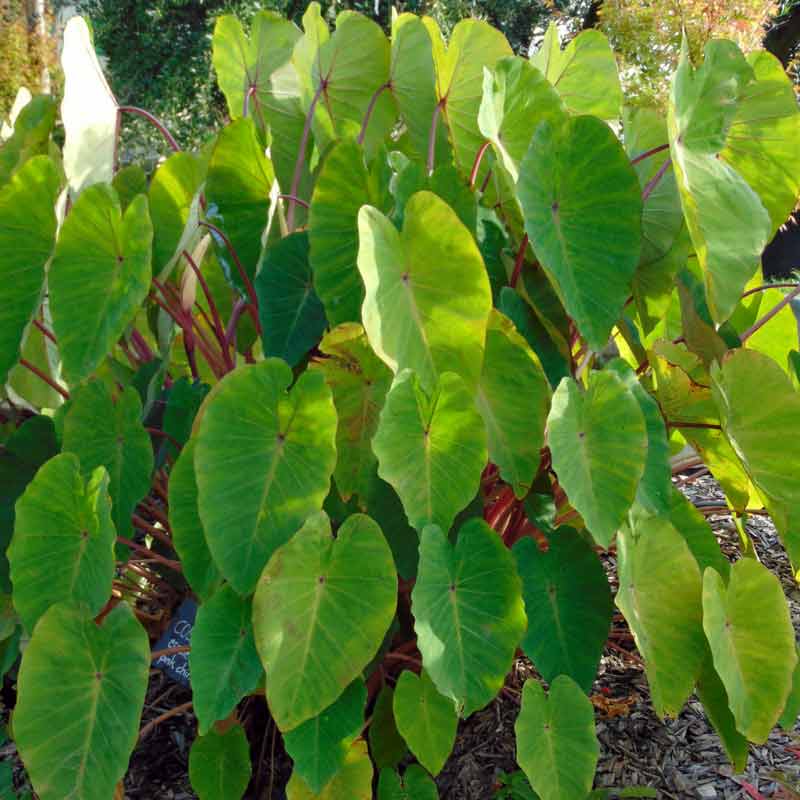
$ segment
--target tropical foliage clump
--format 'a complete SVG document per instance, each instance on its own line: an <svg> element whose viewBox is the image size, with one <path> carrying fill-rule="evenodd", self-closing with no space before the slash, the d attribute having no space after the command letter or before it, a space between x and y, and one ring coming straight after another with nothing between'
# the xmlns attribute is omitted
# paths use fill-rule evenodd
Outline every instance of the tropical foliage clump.
<svg viewBox="0 0 800 800"><path fill-rule="evenodd" d="M235 15L216 20L211 59L230 120L202 150L186 149L147 111L118 106L103 76L86 22L76 16L64 32L64 103L36 94L7 122L0 157L0 377L3 389L0 461L0 667L17 682L11 733L40 800L113 798L137 741L151 661L188 651L193 711L199 723L188 770L199 798L242 797L251 778L252 720L239 717L242 700L265 703L294 766L288 798L432 798L461 720L487 706L502 689L520 649L537 669L524 685L515 731L518 765L541 800L591 798L599 748L589 693L617 611L643 659L656 713L675 717L695 691L737 771L776 725L793 726L800 708L795 635L781 583L758 559L746 525L750 514L770 514L796 574L800 567L800 356L793 307L800 285L764 285L758 257L800 194L800 117L791 83L773 55L714 38L694 58L684 42L664 113L627 102L611 47L601 31L585 30L563 49L554 25L530 59L514 55L505 35L482 20L463 20L445 38L431 17L395 15L389 35L369 17L343 10L332 29L313 3L299 25L271 11L257 12L247 32ZM675 487L672 474L702 463L718 479L740 536L734 559L725 554L704 518ZM119 165L119 135L133 112L153 124L172 151L150 177L138 164ZM187 597L199 604L190 643L152 652L160 626ZM57 117L66 133L62 150L51 139Z"/></svg>

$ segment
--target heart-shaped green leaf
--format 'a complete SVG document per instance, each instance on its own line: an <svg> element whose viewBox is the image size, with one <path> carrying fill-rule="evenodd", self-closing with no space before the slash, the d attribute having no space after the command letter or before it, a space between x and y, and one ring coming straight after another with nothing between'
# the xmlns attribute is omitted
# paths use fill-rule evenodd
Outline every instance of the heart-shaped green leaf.
<svg viewBox="0 0 800 800"><path fill-rule="evenodd" d="M200 735L206 735L215 721L225 719L242 698L254 690L263 674L263 669L256 651L252 623L252 599L240 597L230 585L224 585L198 609L191 637L190 668L194 707Z"/></svg>
<svg viewBox="0 0 800 800"><path fill-rule="evenodd" d="M86 605L92 614L97 614L110 596L114 565L115 532L111 516L111 504L108 492L108 475L101 466L86 479L82 478L79 460L74 454L64 453L51 459L42 466L17 503L14 535L8 551L15 607L28 631L32 632L37 621L51 605L62 601Z"/></svg>
<svg viewBox="0 0 800 800"><path fill-rule="evenodd" d="M452 749L455 740L458 718L452 701L438 693L433 682L424 670L419 676L408 669L401 673L395 689L394 700L394 714L398 729L412 752L424 767L435 776L440 772Z"/></svg>
<svg viewBox="0 0 800 800"><path fill-rule="evenodd" d="M338 489L345 502L355 494L364 504L368 501L377 477L377 460L372 450L371 441L377 429L379 416L392 380L391 372L375 355L371 349L361 326L355 323L345 323L324 336L319 348L324 357L311 365L321 370L332 392L338 419L336 443L338 457L334 477Z"/></svg>
<svg viewBox="0 0 800 800"><path fill-rule="evenodd" d="M558 124L565 111L558 94L539 70L529 61L516 56L499 59L493 72L484 69L483 94L478 119L481 133L491 141L498 156L514 182L518 179L520 163L527 152L531 139L539 123L546 118Z"/></svg>
<svg viewBox="0 0 800 800"><path fill-rule="evenodd" d="M46 156L39 156L29 160L0 191L0 273L3 277L0 293L0 385L4 385L9 371L19 359L24 332L41 300L45 274L45 266L53 250L56 230L55 202L59 187L59 178L53 162Z"/></svg>
<svg viewBox="0 0 800 800"><path fill-rule="evenodd" d="M488 451L490 460L497 465L504 480L511 484L517 497L523 498L530 489L541 460L541 449L544 443L544 428L550 401L550 388L539 361L508 318L494 310L490 317L486 336L485 357L476 399L476 404L485 424L488 437Z"/></svg>
<svg viewBox="0 0 800 800"><path fill-rule="evenodd" d="M458 22L450 35L446 52L439 54L434 41L434 55L437 73L437 93L450 132L456 164L465 175L469 173L476 155L484 140L478 125L478 115L481 99L480 88L482 84L484 67L493 68L499 59L513 54L504 35L484 21L475 19L463 19ZM488 167L484 165L482 176Z"/></svg>
<svg viewBox="0 0 800 800"><path fill-rule="evenodd" d="M710 568L704 572L702 594L703 627L711 649L714 666L727 692L730 708L736 721L736 728L751 741L763 743L778 720L791 690L793 673L797 660L794 633L786 600L778 579L755 559L745 558L733 564L727 588L718 573Z"/></svg>
<svg viewBox="0 0 800 800"><path fill-rule="evenodd" d="M318 792L312 792L297 772L293 773L286 788L287 800L340 800L344 798L351 800L373 800L372 789L373 769L364 740L357 740L352 746L346 758L344 765L334 777Z"/></svg>
<svg viewBox="0 0 800 800"><path fill-rule="evenodd" d="M393 769L385 768L380 771L378 789L377 800L438 800L439 796L436 784L426 772L420 766L413 764L407 767L401 778Z"/></svg>
<svg viewBox="0 0 800 800"><path fill-rule="evenodd" d="M309 215L310 262L313 270L315 287L325 307L325 311L331 325L360 320L361 306L364 296L364 288L357 267L358 249L358 215L361 207L378 201L371 186L361 147L351 138L335 143L324 159L315 184Z"/></svg>
<svg viewBox="0 0 800 800"><path fill-rule="evenodd" d="M200 598L207 599L212 595L221 582L222 578L208 548L198 510L197 501L198 496L194 463L194 451L196 440L192 438L184 447L170 473L169 486L169 519L173 544L180 558L184 575L194 591Z"/></svg>
<svg viewBox="0 0 800 800"><path fill-rule="evenodd" d="M433 43L424 21L412 13L404 13L397 16L392 25L390 73L391 90L408 131L410 143L418 158L423 159L428 151L430 133L434 111L437 102L436 91L436 79L433 55ZM446 132L441 131L441 121L438 128L435 154L444 158L446 151Z"/></svg>
<svg viewBox="0 0 800 800"><path fill-rule="evenodd" d="M330 391L319 373L305 372L287 394L293 376L287 364L279 359L269 359L257 365L238 369L218 384L201 419L195 452L195 463L199 510L209 548L222 573L242 595L252 593L261 571L273 552L287 541L309 515L320 508L327 493L336 458L335 443L336 417Z"/></svg>
<svg viewBox="0 0 800 800"><path fill-rule="evenodd" d="M243 726L236 724L221 734L212 729L206 735L198 736L193 743L189 757L189 774L192 787L201 800L241 799L249 783L252 771L248 741Z"/></svg>
<svg viewBox="0 0 800 800"><path fill-rule="evenodd" d="M625 531L618 536L618 568L620 588L615 601L626 619L645 662L654 708L660 716L676 716L691 692L702 667L704 652L702 621L701 578L698 566L685 541L666 519L650 518L638 525L635 534Z"/></svg>
<svg viewBox="0 0 800 800"><path fill-rule="evenodd" d="M770 512L789 553L795 572L800 568L800 453L785 444L797 433L800 422L800 396L783 370L766 355L742 348L732 351L719 367L712 368L712 391L726 438L730 443Z"/></svg>
<svg viewBox="0 0 800 800"><path fill-rule="evenodd" d="M118 535L129 537L132 532L131 515L139 501L148 494L154 462L150 439L141 422L142 408L138 393L131 386L121 394L115 403L106 384L98 380L78 389L73 395L63 425L62 446L63 452L72 452L79 457L82 475L89 476L97 467L104 466L109 476L108 489L112 503L112 517Z"/></svg>
<svg viewBox="0 0 800 800"><path fill-rule="evenodd" d="M299 29L290 21L270 10L260 10L252 17L249 40L245 37L239 18L232 14L220 16L217 20L212 40L212 60L220 89L226 98L231 119L251 115L261 130L269 129L271 133L270 153L281 185L285 193L289 191L303 128L304 114L301 107L299 77L292 62L293 49L301 37ZM303 174L303 188L308 177L306 170Z"/></svg>
<svg viewBox="0 0 800 800"><path fill-rule="evenodd" d="M773 231L782 225L793 209L800 190L800 180L792 165L800 161L800 115L791 81L780 61L768 51L756 51L748 54L746 58L753 71L754 79L742 88L721 156L741 175L758 195L771 217Z"/></svg>
<svg viewBox="0 0 800 800"><path fill-rule="evenodd" d="M707 301L712 318L717 323L724 322L735 308L747 282L756 270L759 257L771 234L772 223L757 194L731 165L718 156L724 149L728 132L736 114L738 98L753 77L753 71L735 44L729 41L710 41L706 47L703 64L695 70L689 60L688 47L684 44L679 65L672 82L668 120L672 162L676 175L687 226L704 275Z"/></svg>
<svg viewBox="0 0 800 800"><path fill-rule="evenodd" d="M418 578L412 593L412 609L423 665L441 694L453 699L461 716L465 717L488 704L501 688L527 624L522 596L521 582L517 574L513 557L498 535L480 519L472 518L461 527L455 547L451 545L444 533L435 525L428 525L422 533Z"/></svg>
<svg viewBox="0 0 800 800"><path fill-rule="evenodd" d="M350 516L333 539L327 516L322 512L312 515L303 527L272 556L259 581L254 601L254 625L257 648L268 674L267 697L271 712L281 730L288 731L317 715L334 702L372 659L380 646L395 612L397 579L391 552L379 528L369 517L358 515Z"/></svg>
<svg viewBox="0 0 800 800"><path fill-rule="evenodd" d="M602 565L590 544L572 529L561 527L548 538L549 548L542 552L531 537L522 538L513 548L523 588L523 595L528 618L528 628L521 646L544 679L550 683L559 674L569 675L587 694L591 688L610 627L613 605L608 579Z"/></svg>
<svg viewBox="0 0 800 800"><path fill-rule="evenodd" d="M564 50L560 49L558 28L555 22L550 22L541 47L531 58L532 65L539 69L558 92L567 108L574 114L589 114L608 120L617 118L622 104L622 93L615 56L607 38L601 31L594 29L584 30L572 39Z"/></svg>
<svg viewBox="0 0 800 800"><path fill-rule="evenodd" d="M204 192L208 203L213 204L220 223L231 243L243 268L251 279L255 274L262 248L262 236L267 224L270 205L270 192L275 178L272 164L265 154L252 119L235 120L220 132L209 162ZM220 248L219 255L227 264L230 278L240 289L244 289L238 269L227 250Z"/></svg>
<svg viewBox="0 0 800 800"><path fill-rule="evenodd" d="M439 374L445 370L458 373L473 388L480 376L486 327L491 304L491 289L483 260L473 237L449 206L435 194L424 190L413 195L406 205L403 230L399 233L389 219L372 206L363 207L359 213L359 244L358 264L366 291L362 312L364 328L375 352L396 373L406 368L417 370L423 387L430 390ZM459 285L459 292L451 291L454 285Z"/></svg>
<svg viewBox="0 0 800 800"><path fill-rule="evenodd" d="M113 177L115 149L118 133L118 107L104 76L94 48L93 37L83 16L74 16L68 20L63 33L63 46L61 52L61 65L64 75L64 91L61 106L61 118L64 128L63 166L72 195L76 196L87 186L101 182L110 183Z"/></svg>
<svg viewBox="0 0 800 800"><path fill-rule="evenodd" d="M71 383L80 383L96 369L132 321L148 292L151 276L152 229L146 196L138 195L123 214L116 192L106 184L97 184L83 191L62 226L48 276L49 296L54 330L63 362L64 373Z"/></svg>
<svg viewBox="0 0 800 800"><path fill-rule="evenodd" d="M435 524L448 531L456 514L468 505L477 492L481 473L487 462L487 437L483 422L475 406L474 399L459 376L448 372L442 374L434 392L429 396L421 388L416 374L408 369L398 376L386 398L372 446L379 463L379 475L394 487L401 500L410 524L420 532L427 524Z"/></svg>
<svg viewBox="0 0 800 800"><path fill-rule="evenodd" d="M314 289L309 261L309 241L307 233L295 233L280 240L266 251L255 284L262 330L263 355L283 358L290 366L296 366L319 341L326 327L326 319L323 307Z"/></svg>
<svg viewBox="0 0 800 800"><path fill-rule="evenodd" d="M87 800L109 800L126 771L129 759L138 738L138 725L144 701L150 663L148 637L127 604L121 602L106 616L101 626L97 626L86 611L62 605L52 606L39 621L24 654L18 677L18 698L14 716L14 738L36 793L43 800L61 800L71 797Z"/></svg>
<svg viewBox="0 0 800 800"><path fill-rule="evenodd" d="M319 792L342 768L353 743L364 726L364 713L367 697L365 682L360 677L353 681L336 701L314 718L308 720L284 735L284 744L287 752L294 762L294 772L299 775L313 792Z"/></svg>
<svg viewBox="0 0 800 800"><path fill-rule="evenodd" d="M592 349L602 350L630 294L631 281L640 258L642 201L638 179L622 146L609 127L594 117L580 116L555 125L547 121L540 123L521 164L517 190L525 220L525 228L536 256L561 297L565 308ZM586 219L592 219L591 227L584 224Z"/></svg>
<svg viewBox="0 0 800 800"><path fill-rule="evenodd" d="M360 132L369 107L379 88L386 85L389 79L390 51L389 43L381 27L368 17L345 9L337 17L335 30L328 40L321 44L312 65L309 84L306 90L309 94L321 92L320 86L324 84L324 102L319 102L316 107L314 131L317 146L324 146L334 139L354 137ZM372 107L364 138L365 152L372 154L383 140L396 119L396 108L391 92L381 91Z"/></svg>
<svg viewBox="0 0 800 800"><path fill-rule="evenodd" d="M522 706L514 728L517 739L517 759L535 791L544 800L571 800L585 797L591 788L599 753L599 744L595 733L593 705L579 686L566 675L560 675L551 683L548 697L536 679L528 679L523 687Z"/></svg>
<svg viewBox="0 0 800 800"><path fill-rule="evenodd" d="M588 387L584 393L572 378L563 379L553 396L547 427L553 466L571 503L584 519L591 534L601 546L607 547L634 500L641 477L644 471L647 452L647 434L644 417L636 398L615 373L604 371L589 373Z"/></svg>

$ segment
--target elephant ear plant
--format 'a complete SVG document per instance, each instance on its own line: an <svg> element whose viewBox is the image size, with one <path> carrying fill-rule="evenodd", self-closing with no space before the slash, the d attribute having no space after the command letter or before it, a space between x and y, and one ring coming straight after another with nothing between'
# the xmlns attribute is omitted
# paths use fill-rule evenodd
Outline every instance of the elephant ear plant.
<svg viewBox="0 0 800 800"><path fill-rule="evenodd" d="M49 97L33 97L6 126L0 150L0 514L0 664L17 693L8 728L39 799L109 800L118 795L141 725L154 641L184 597L199 603L188 655L197 730L188 768L198 797L228 800L259 789L250 760L263 750L264 725L240 706L265 703L293 765L287 798L432 798L462 720L503 692L514 660L524 654L536 669L521 689L516 761L541 800L589 798L599 749L590 694L605 643L627 625L641 655L657 715L675 717L695 691L737 771L777 723L792 727L800 706L795 637L781 583L759 560L746 525L750 514L770 514L794 570L800 569L800 355L791 303L800 287L759 281L759 254L798 201L800 116L790 82L773 56L714 40L698 65L681 58L666 112L626 106L610 45L595 31L582 32L563 51L554 28L531 60L513 56L503 34L477 19L459 22L446 43L431 19L399 14L389 36L364 16L342 11L331 31L312 2L300 28L271 12L257 13L247 34L233 17L220 18L211 44L218 83L228 102L230 121L201 152L186 152L146 110L118 106L103 78L84 20L69 21L64 48L63 152L51 138L58 112ZM676 488L672 474L702 465L720 482L739 537L723 550L703 517ZM117 150L119 127L132 112L151 119L173 151L149 176Z"/></svg>

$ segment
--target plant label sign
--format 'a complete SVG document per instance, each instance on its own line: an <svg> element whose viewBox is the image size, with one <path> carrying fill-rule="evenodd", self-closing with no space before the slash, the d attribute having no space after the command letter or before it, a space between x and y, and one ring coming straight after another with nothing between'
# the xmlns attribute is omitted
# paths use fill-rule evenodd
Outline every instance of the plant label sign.
<svg viewBox="0 0 800 800"><path fill-rule="evenodd" d="M186 599L181 605L173 617L168 628L154 646L153 651L190 645L192 631L197 611L197 603L191 599ZM164 671L170 678L186 687L190 687L189 652L181 652L161 656L153 662L153 667Z"/></svg>

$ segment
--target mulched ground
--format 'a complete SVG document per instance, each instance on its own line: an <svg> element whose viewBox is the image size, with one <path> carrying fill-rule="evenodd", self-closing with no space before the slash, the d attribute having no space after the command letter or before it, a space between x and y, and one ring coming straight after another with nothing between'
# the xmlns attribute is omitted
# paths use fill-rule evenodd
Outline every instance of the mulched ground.
<svg viewBox="0 0 800 800"><path fill-rule="evenodd" d="M647 786L657 790L659 798L699 798L703 800L738 800L749 797L741 782L751 784L765 797L799 798L781 786L800 790L800 758L788 748L800 748L800 725L792 733L774 732L764 746L751 746L746 773L735 776L718 739L706 719L701 705L693 696L677 719L662 721L652 712L646 678L622 619L615 618L616 646L605 650L592 695L601 750L595 787ZM519 693L525 680L536 672L526 659L517 660L505 690L494 703L461 724L454 751L437 780L442 800L489 800L502 773L513 772L516 768L513 725L519 709ZM187 775L188 753L196 733L194 717L188 713L174 716L154 729L135 751L125 783L125 800L190 800L194 797ZM261 765L248 800L282 800L291 765L270 722L262 698L248 699L241 712L250 730L264 731L254 743L254 762ZM790 604L796 629L800 632L800 590L794 582L786 555L767 517L752 517L747 526L760 560L780 578ZM158 671L153 672L145 710L145 722L191 699L190 692L170 682ZM683 488L694 504L707 508L725 502L714 480L706 475ZM730 515L709 513L708 518L725 553L735 559L739 543ZM17 757L12 743L0 748L0 760ZM613 574L613 558L608 557L607 566ZM25 778L20 768L17 775L21 783Z"/></svg>

